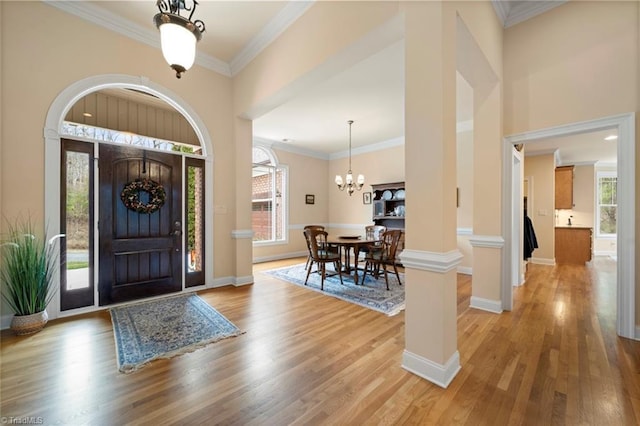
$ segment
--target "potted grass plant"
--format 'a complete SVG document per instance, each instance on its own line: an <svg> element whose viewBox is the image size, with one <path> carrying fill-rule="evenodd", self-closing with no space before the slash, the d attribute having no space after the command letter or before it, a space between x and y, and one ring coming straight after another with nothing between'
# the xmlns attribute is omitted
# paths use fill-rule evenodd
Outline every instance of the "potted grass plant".
<svg viewBox="0 0 640 426"><path fill-rule="evenodd" d="M7 233L0 246L0 282L3 298L15 314L11 323L11 328L15 333L20 335L38 332L46 325L48 318L46 308L54 295L54 274L57 258L52 244L36 234L30 219L20 219L13 224L9 223Z"/></svg>

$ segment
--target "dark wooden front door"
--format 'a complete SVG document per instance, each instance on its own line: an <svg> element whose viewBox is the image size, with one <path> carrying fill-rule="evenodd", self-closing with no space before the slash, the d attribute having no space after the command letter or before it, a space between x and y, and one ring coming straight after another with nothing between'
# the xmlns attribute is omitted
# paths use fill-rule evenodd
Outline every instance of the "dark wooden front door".
<svg viewBox="0 0 640 426"><path fill-rule="evenodd" d="M99 262L99 304L104 305L174 292L182 291L181 270L182 257L181 240L182 173L180 156L125 147L102 144L99 149L99 233L100 239ZM158 183L163 187L166 195L165 202L158 210L151 213L138 212L128 208L121 199L121 193L125 186L136 179L149 179ZM148 206L150 192L143 190L138 192L139 201Z"/></svg>

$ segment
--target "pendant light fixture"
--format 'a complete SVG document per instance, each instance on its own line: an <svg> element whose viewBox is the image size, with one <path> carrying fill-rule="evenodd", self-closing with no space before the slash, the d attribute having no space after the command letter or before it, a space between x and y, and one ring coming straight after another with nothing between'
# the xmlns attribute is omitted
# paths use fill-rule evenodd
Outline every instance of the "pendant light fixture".
<svg viewBox="0 0 640 426"><path fill-rule="evenodd" d="M176 77L181 78L182 73L191 68L195 61L196 51L196 44L200 40L205 29L205 24L200 20L192 21L193 15L198 4L197 0L192 0L191 8L187 6L187 0L157 0L157 6L160 12L154 16L154 22L156 26L160 31L162 52L165 59L172 69L176 70ZM189 14L188 18L184 17L179 14L183 11Z"/></svg>
<svg viewBox="0 0 640 426"><path fill-rule="evenodd" d="M364 184L365 179L363 175L359 174L355 183L353 180L353 174L351 168L351 128L354 121L352 120L348 120L349 128L349 168L344 181L341 175L336 175L335 182L339 190L343 191L346 188L350 197L355 190L361 190Z"/></svg>

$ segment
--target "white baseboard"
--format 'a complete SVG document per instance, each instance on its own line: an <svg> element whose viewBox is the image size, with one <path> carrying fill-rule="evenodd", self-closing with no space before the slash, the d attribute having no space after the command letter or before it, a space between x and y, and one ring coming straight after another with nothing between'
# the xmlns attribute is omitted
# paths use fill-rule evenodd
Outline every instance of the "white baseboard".
<svg viewBox="0 0 640 426"><path fill-rule="evenodd" d="M216 288L225 286L230 285L234 285L234 281L235 281L234 277L230 276L225 277L215 278L212 283L205 286L207 288Z"/></svg>
<svg viewBox="0 0 640 426"><path fill-rule="evenodd" d="M254 283L254 279L253 275L248 275L250 276L240 277L235 277L233 285L237 287Z"/></svg>
<svg viewBox="0 0 640 426"><path fill-rule="evenodd" d="M468 275L473 275L472 272L472 267L457 266L457 273Z"/></svg>
<svg viewBox="0 0 640 426"><path fill-rule="evenodd" d="M408 371L421 377L443 388L447 388L450 383L461 369L459 355L457 350L444 365L439 364L418 355L411 353L405 349L403 354L402 367Z"/></svg>
<svg viewBox="0 0 640 426"><path fill-rule="evenodd" d="M487 299L471 296L470 301L470 307L473 308L499 314L503 312L501 301L497 300L493 300Z"/></svg>
<svg viewBox="0 0 640 426"><path fill-rule="evenodd" d="M554 266L555 264L555 259L543 258L537 258L534 257L530 258L529 262L533 264L538 264Z"/></svg>

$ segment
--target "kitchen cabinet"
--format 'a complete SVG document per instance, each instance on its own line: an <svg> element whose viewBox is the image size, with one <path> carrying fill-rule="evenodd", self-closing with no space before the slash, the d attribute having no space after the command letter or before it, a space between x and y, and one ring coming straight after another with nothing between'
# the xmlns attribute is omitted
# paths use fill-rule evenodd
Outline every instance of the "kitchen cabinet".
<svg viewBox="0 0 640 426"><path fill-rule="evenodd" d="M574 166L564 166L555 168L555 209L573 209L573 186Z"/></svg>
<svg viewBox="0 0 640 426"><path fill-rule="evenodd" d="M576 226L555 227L555 257L556 263L567 263L584 264L592 259L592 228Z"/></svg>

